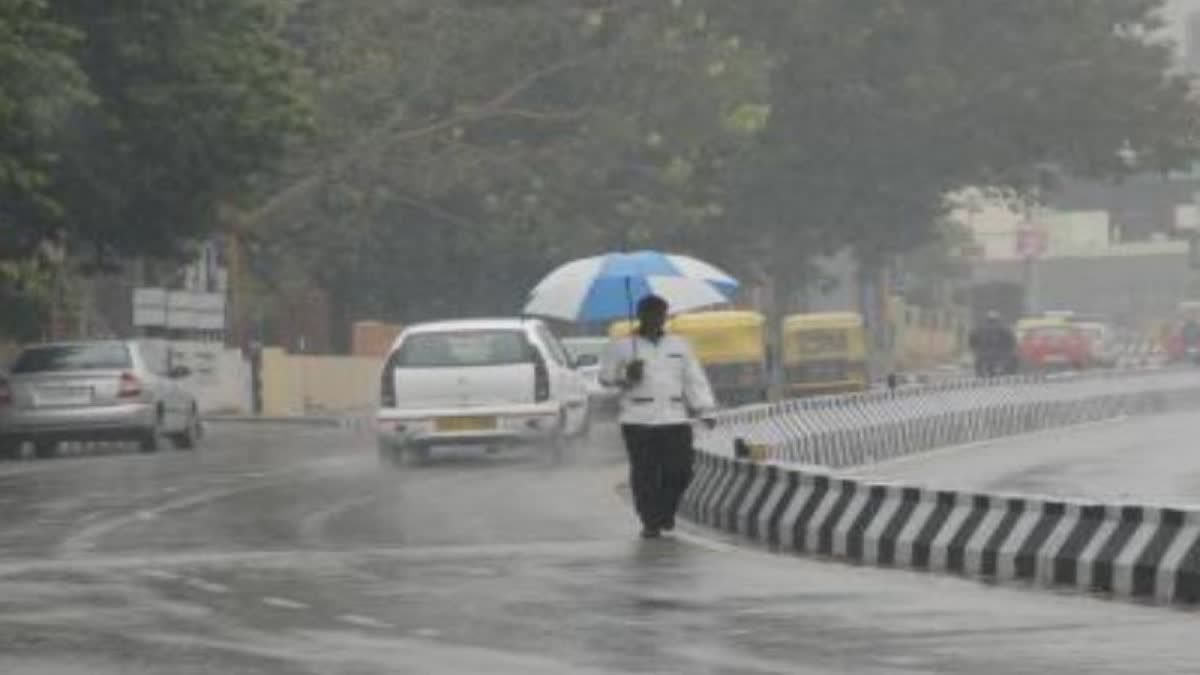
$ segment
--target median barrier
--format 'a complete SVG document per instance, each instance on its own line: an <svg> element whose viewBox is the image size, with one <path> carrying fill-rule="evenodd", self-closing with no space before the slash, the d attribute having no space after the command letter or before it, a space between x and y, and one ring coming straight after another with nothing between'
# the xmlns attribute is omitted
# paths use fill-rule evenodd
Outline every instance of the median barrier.
<svg viewBox="0 0 1200 675"><path fill-rule="evenodd" d="M720 414L715 429L699 438L695 477L681 504L682 516L700 524L741 536L776 550L830 557L850 562L1078 588L1125 597L1181 604L1200 604L1200 510L941 490L863 481L837 475L834 470L933 449L1117 417L1200 407L1200 370L1130 370L1064 377L1019 377L990 380L957 380L926 387L794 401L743 408Z"/></svg>
<svg viewBox="0 0 1200 675"><path fill-rule="evenodd" d="M820 471L751 462L702 452L698 456L695 478L681 505L681 514L699 524L730 532L780 551L822 556L861 564L952 573L981 578L1068 587L1136 599L1188 605L1200 604L1200 511L1196 510L928 489L844 478Z"/></svg>
<svg viewBox="0 0 1200 675"><path fill-rule="evenodd" d="M718 455L730 455L736 438L763 449L763 461L808 466L849 467L945 447L1119 417L1200 407L1200 370L1181 370L1111 371L1099 374L1064 377L1022 377L987 380L957 380L926 387L789 401L741 408L719 415L716 428L699 440L701 448Z"/></svg>

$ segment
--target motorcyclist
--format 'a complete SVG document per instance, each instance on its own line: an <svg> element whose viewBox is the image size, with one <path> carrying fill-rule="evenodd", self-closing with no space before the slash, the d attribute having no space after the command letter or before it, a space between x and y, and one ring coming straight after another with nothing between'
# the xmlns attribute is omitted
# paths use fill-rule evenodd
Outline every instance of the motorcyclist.
<svg viewBox="0 0 1200 675"><path fill-rule="evenodd" d="M1012 332L1002 321L998 313L990 310L987 315L986 320L972 331L969 338L969 345L974 355L975 368L978 376L985 377L1003 374L1010 374L1015 371L1016 357L1016 339Z"/></svg>

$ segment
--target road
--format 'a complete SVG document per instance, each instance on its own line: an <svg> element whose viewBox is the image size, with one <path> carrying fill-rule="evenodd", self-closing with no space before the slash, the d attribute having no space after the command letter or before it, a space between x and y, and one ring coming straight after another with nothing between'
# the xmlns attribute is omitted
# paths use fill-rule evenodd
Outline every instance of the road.
<svg viewBox="0 0 1200 675"><path fill-rule="evenodd" d="M1195 672L1200 657L1195 614L1041 590L990 586L968 580L777 556L684 532L672 540L642 542L616 486L621 477L620 455L610 442L598 441L558 467L532 455L486 457L463 453L424 469L398 473L379 469L367 439L333 431L231 426L214 428L202 450L0 464L0 672L10 675L250 674L497 673L1110 673Z"/></svg>
<svg viewBox="0 0 1200 675"><path fill-rule="evenodd" d="M1069 430L1059 430L941 450L859 469L853 474L867 478L964 489L1087 498L1167 505L1200 505L1200 415L1193 412L1112 420Z"/></svg>

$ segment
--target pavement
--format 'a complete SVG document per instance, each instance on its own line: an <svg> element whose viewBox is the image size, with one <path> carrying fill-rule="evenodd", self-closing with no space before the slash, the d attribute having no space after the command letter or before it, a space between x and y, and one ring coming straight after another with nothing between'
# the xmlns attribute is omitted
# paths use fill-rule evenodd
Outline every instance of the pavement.
<svg viewBox="0 0 1200 675"><path fill-rule="evenodd" d="M1081 498L1152 505L1200 506L1200 413L1187 412L1118 419L1081 426L939 450L859 468L850 473L859 477L932 487L949 487L958 489Z"/></svg>
<svg viewBox="0 0 1200 675"><path fill-rule="evenodd" d="M671 539L643 542L617 487L623 471L614 433L604 429L562 465L531 452L492 456L461 451L419 470L381 470L366 438L334 429L214 424L200 451L72 457L53 461L0 463L0 671L12 675L200 674L549 673L1180 673L1200 670L1197 614L911 572L863 568L742 548L703 532L683 531Z"/></svg>

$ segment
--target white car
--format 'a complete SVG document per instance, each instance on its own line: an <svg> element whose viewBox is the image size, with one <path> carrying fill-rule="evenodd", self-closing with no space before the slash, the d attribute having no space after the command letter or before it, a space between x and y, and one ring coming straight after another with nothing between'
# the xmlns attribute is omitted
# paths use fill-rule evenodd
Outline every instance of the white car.
<svg viewBox="0 0 1200 675"><path fill-rule="evenodd" d="M616 388L606 386L600 382L600 361L603 353L609 343L609 339L600 337L563 338L562 343L577 365L580 373L585 379L593 416L601 418L615 417L617 412L619 392Z"/></svg>
<svg viewBox="0 0 1200 675"><path fill-rule="evenodd" d="M577 366L579 372L584 378L591 396L596 397L604 395L607 389L599 382L600 362L603 353L609 341L605 338L587 337L578 337L574 338L563 338L562 344Z"/></svg>
<svg viewBox="0 0 1200 675"><path fill-rule="evenodd" d="M590 421L586 383L559 341L540 320L514 318L449 321L411 326L399 336L390 351L381 374L380 403L377 419L380 459L393 466L426 461L433 446L483 445L490 450L523 445L539 445L559 457L569 439L586 434Z"/></svg>

